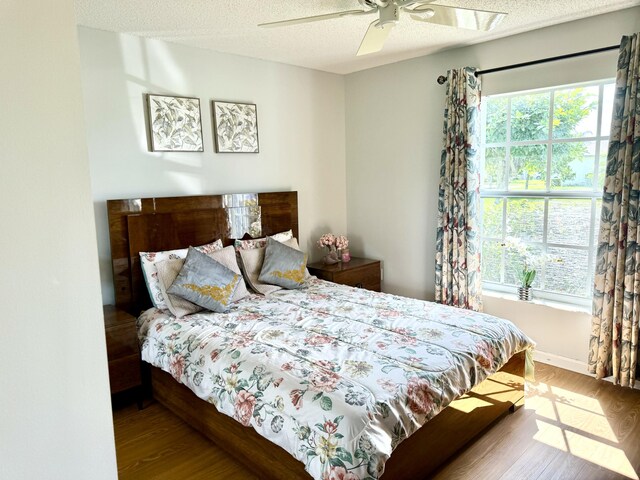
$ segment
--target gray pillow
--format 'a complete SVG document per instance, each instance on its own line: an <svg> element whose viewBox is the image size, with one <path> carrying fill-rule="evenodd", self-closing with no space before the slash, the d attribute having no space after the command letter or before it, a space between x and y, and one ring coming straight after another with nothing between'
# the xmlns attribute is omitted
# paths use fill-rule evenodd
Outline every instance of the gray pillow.
<svg viewBox="0 0 640 480"><path fill-rule="evenodd" d="M184 265L184 259L170 259L156 263L159 285L167 306L171 313L178 318L201 311L202 307L196 305L181 297L167 293L167 288L169 288L175 280ZM233 271L234 273L241 274L241 272L236 259L234 247L229 246L219 250L207 253L209 257ZM238 284L232 299L233 303L249 295L244 280Z"/></svg>
<svg viewBox="0 0 640 480"><path fill-rule="evenodd" d="M251 289L255 292L266 296L276 291L281 290L280 286L263 283L258 280L264 259L265 247L246 250L239 250L241 262L241 266L243 270L244 277Z"/></svg>
<svg viewBox="0 0 640 480"><path fill-rule="evenodd" d="M190 247L182 269L172 284L167 290L168 293L177 295L195 304L212 311L222 313L228 311L236 289L243 277L192 247Z"/></svg>
<svg viewBox="0 0 640 480"><path fill-rule="evenodd" d="M277 285L287 289L296 289L301 287L305 281L307 258L306 254L268 237L265 252L264 260L259 277L261 282Z"/></svg>

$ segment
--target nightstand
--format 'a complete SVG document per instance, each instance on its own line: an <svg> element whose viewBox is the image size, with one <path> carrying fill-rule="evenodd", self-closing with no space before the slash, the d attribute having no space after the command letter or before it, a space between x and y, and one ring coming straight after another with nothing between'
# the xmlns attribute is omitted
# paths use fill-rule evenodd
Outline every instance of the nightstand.
<svg viewBox="0 0 640 480"><path fill-rule="evenodd" d="M336 283L367 289L380 292L381 290L381 264L379 260L352 257L350 262L345 263L343 262L331 265L326 265L321 262L318 262L307 265L309 272L319 278Z"/></svg>
<svg viewBox="0 0 640 480"><path fill-rule="evenodd" d="M136 318L124 311L119 309L112 305L103 306L109 371L110 389L112 395L129 389L138 388L137 398L139 409L142 405L141 359L136 327Z"/></svg>

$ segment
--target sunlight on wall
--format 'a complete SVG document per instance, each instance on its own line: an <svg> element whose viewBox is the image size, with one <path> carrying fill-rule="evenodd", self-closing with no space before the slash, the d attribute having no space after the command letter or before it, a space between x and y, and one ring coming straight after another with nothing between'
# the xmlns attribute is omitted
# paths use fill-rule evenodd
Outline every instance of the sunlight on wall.
<svg viewBox="0 0 640 480"><path fill-rule="evenodd" d="M540 382L531 388L524 408L535 410L538 431L533 438L538 441L631 479L638 480L638 476L622 448L618 448L619 442L597 399L545 384Z"/></svg>
<svg viewBox="0 0 640 480"><path fill-rule="evenodd" d="M146 115L145 93L169 93L186 96L193 94L189 90L189 86L182 68L175 62L166 44L164 43L127 35L119 35L119 41L123 67L127 81L127 93L130 99L130 113L136 133L135 138L139 139L139 147L142 152L148 152L146 124L141 121Z"/></svg>
<svg viewBox="0 0 640 480"><path fill-rule="evenodd" d="M190 172L165 171L165 174L180 191L189 192L198 192L202 191L202 176L198 172L188 173Z"/></svg>

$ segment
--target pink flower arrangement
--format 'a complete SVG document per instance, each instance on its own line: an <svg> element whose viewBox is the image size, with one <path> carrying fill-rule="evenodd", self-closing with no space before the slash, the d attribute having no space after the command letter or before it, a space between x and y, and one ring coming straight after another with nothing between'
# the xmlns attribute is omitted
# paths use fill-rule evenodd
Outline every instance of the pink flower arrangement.
<svg viewBox="0 0 640 480"><path fill-rule="evenodd" d="M333 246L335 246L336 238L332 233L325 233L327 234L323 234L317 242L317 244L319 248L326 247L330 248Z"/></svg>
<svg viewBox="0 0 640 480"><path fill-rule="evenodd" d="M342 235L337 236L331 233L326 233L321 236L317 243L318 248L326 247L329 251L329 253L323 257L323 263L330 265L343 261L347 262L351 259L348 250L349 241L346 236ZM341 257L338 251L339 250L343 251L343 256Z"/></svg>
<svg viewBox="0 0 640 480"><path fill-rule="evenodd" d="M337 236L331 233L327 233L323 234L317 242L317 246L320 248L326 247L332 249L331 247L334 247L340 250L348 249L349 242L348 238L342 234Z"/></svg>
<svg viewBox="0 0 640 480"><path fill-rule="evenodd" d="M340 250L344 250L348 248L349 242L348 238L344 235L340 235L336 237L335 242L336 248Z"/></svg>

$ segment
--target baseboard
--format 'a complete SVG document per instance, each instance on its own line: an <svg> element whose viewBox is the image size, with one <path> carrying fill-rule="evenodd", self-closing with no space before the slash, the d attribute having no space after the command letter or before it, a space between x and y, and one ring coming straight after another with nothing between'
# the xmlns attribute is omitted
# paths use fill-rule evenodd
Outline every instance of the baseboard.
<svg viewBox="0 0 640 480"><path fill-rule="evenodd" d="M588 373L588 367L586 363L573 359L550 353L534 350L534 361L550 365L572 371L576 373L582 374L593 378L593 375ZM640 390L640 382L637 381L633 389ZM611 376L603 379L605 381L612 382Z"/></svg>
<svg viewBox="0 0 640 480"><path fill-rule="evenodd" d="M534 360L543 363L568 370L578 373L588 375L588 368L587 363L558 355L537 350L534 350Z"/></svg>

